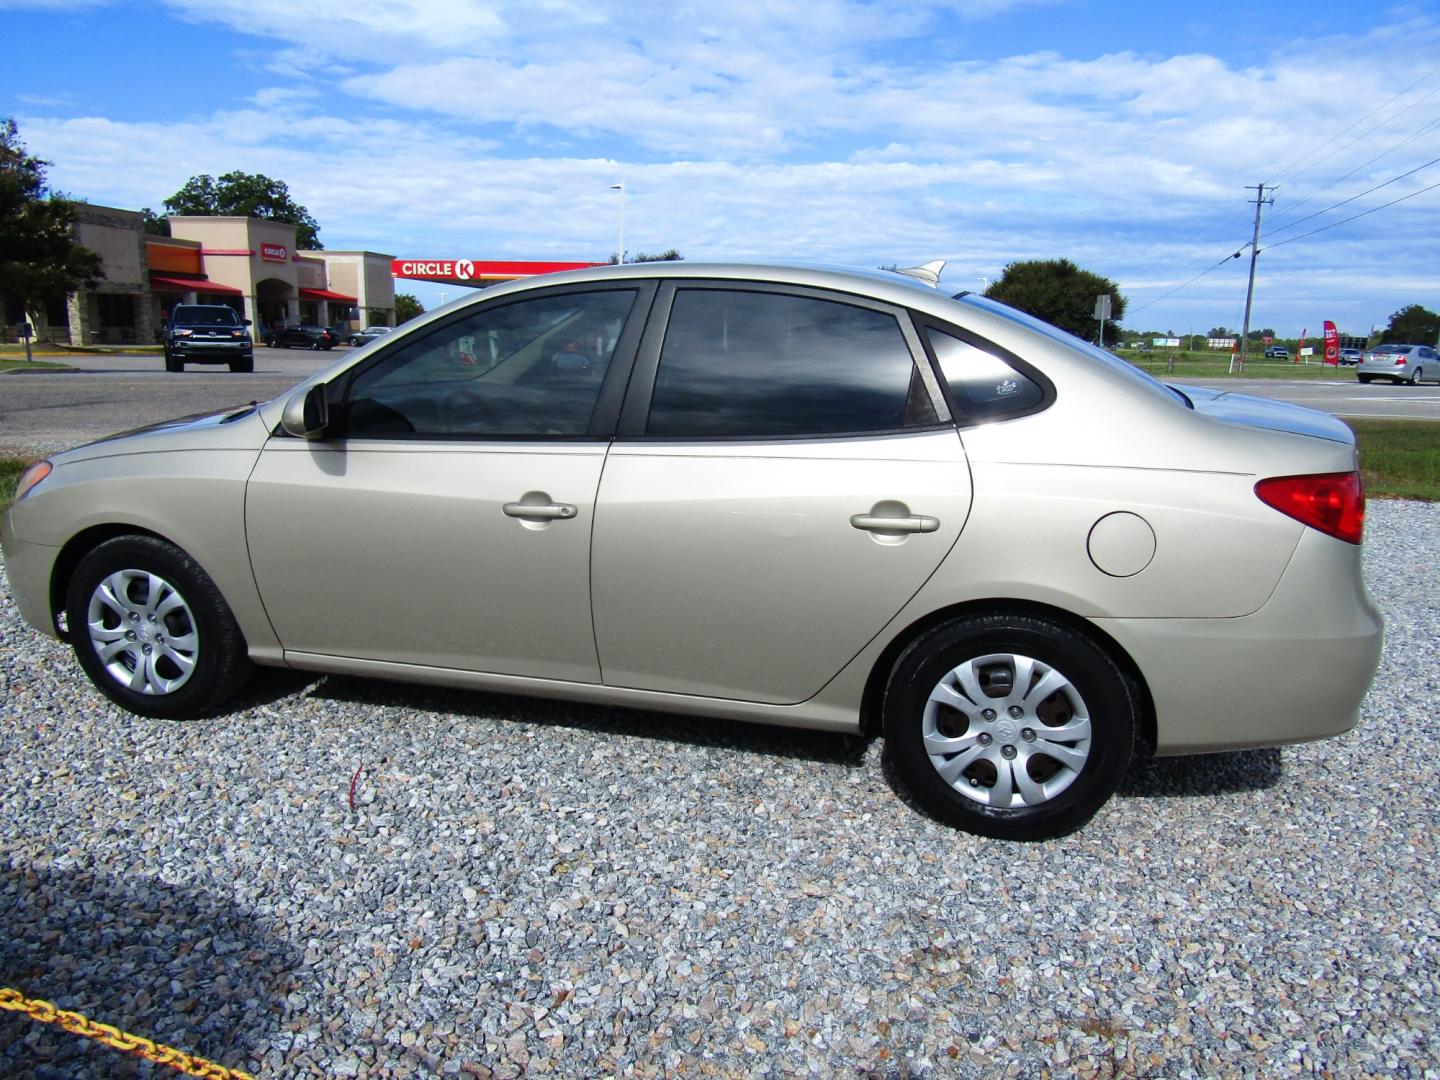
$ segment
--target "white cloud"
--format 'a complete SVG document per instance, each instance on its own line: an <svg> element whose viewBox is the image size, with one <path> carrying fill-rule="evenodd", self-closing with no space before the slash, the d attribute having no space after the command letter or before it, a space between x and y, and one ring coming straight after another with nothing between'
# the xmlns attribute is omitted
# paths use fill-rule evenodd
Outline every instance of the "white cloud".
<svg viewBox="0 0 1440 1080"><path fill-rule="evenodd" d="M947 19L999 18L1027 0L935 0L925 3L778 0L721 7L684 0L662 8L618 3L396 0L370 5L317 0L298 21L288 0L168 0L183 15L281 44L246 46L250 65L266 74L241 108L183 124L22 117L23 137L53 162L56 186L97 200L155 207L191 175L242 169L281 178L320 221L326 243L424 255L603 258L613 250L617 201L608 184L627 180L627 242L632 251L678 247L689 256L774 256L868 263L949 256L960 288L1018 258L1064 255L1121 281L1139 303L1181 283L1249 237L1245 184L1276 180L1289 161L1316 162L1315 146L1385 102L1398 90L1389 60L1401 38L1414 50L1440 52L1436 20L1418 16L1346 41L1345 81L1317 77L1313 55L1337 42L1290 42L1265 67L1239 68L1208 54L1155 56L1123 51L1085 58L1038 51L985 63L962 59L913 67L893 44ZM1355 270L1348 276L1313 275L1313 247L1298 243L1265 252L1261 290L1279 298L1302 274L1351 300L1376 295L1377 240L1385 228L1432 236L1440 216L1433 195L1366 219L1366 228L1326 235ZM1406 98L1359 125L1360 142L1308 178L1286 177L1275 216L1347 161L1362 162L1433 115L1430 104L1398 117ZM1318 199L1307 213L1436 154L1434 136L1414 143ZM1236 274L1227 265L1181 296L1234 298ZM1394 283L1424 276L1394 266Z"/></svg>

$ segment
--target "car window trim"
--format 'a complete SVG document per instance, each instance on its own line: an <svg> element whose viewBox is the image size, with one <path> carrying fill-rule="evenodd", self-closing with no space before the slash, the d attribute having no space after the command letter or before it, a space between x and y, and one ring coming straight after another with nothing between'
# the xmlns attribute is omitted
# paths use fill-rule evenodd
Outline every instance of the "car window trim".
<svg viewBox="0 0 1440 1080"><path fill-rule="evenodd" d="M950 410L943 396L937 396L940 385L927 376L923 352L916 353L919 337L910 321L910 310L857 294L798 285L733 279L685 278L662 280L637 354L615 437L620 440L665 443L785 442L871 438L938 430L953 426L948 417L929 424L878 430L756 435L653 435L645 430L658 373L658 367L677 292L690 290L744 292L794 296L867 309L895 317L915 369L929 393L937 417L945 417Z"/></svg>
<svg viewBox="0 0 1440 1080"><path fill-rule="evenodd" d="M915 313L925 354L949 405L955 426L962 429L1007 421L1039 413L1049 408L1058 397L1054 384L1043 372L1008 349L972 331L928 314ZM969 414L953 395L929 339L928 331L932 330L952 336L978 349L992 354L1035 383L1041 389L1041 399L1032 406L997 416L979 417Z"/></svg>
<svg viewBox="0 0 1440 1080"><path fill-rule="evenodd" d="M397 335L395 341L386 341L371 355L343 371L327 383L327 400L332 416L343 417L353 380L385 359L391 352L408 347L414 341L423 340L490 309L543 298L610 292L634 292L636 296L617 341L588 426L585 433L548 435L527 434L407 433L351 435L343 430L325 436L323 443L374 442L504 443L525 442L606 442L614 437L636 352L650 315L658 284L653 278L610 283L579 283L507 294L490 301L465 306L427 327L422 337L412 339L410 335Z"/></svg>

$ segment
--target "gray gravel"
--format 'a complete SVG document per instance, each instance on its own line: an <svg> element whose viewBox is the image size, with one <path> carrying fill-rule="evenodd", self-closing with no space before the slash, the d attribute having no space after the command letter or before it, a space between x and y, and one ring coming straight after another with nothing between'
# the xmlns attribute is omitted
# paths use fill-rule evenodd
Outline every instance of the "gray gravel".
<svg viewBox="0 0 1440 1080"><path fill-rule="evenodd" d="M1009 845L952 832L921 815L892 790L878 742L354 681L268 674L230 716L183 725L129 718L91 691L67 652L24 627L0 594L0 894L0 983L264 1076L773 1075L973 1076L1440 1076L1436 743L1440 738L1440 505L1372 503L1368 547L1371 585L1390 619L1386 657L1356 733L1312 746L1150 764L1134 770L1123 792L1082 834L1044 845ZM22 1018L0 1013L0 1076L175 1075Z"/></svg>

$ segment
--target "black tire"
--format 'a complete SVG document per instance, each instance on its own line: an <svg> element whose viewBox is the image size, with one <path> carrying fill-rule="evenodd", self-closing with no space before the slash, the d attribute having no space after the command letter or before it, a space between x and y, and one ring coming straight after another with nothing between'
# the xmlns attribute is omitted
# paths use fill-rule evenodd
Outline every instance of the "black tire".
<svg viewBox="0 0 1440 1080"><path fill-rule="evenodd" d="M1373 377L1367 374L1361 374L1357 373L1357 381L1362 384L1367 384L1371 382Z"/></svg>
<svg viewBox="0 0 1440 1080"><path fill-rule="evenodd" d="M177 359L171 351L167 349L164 354L165 368L167 372L183 372L184 368L183 362Z"/></svg>
<svg viewBox="0 0 1440 1080"><path fill-rule="evenodd" d="M311 342L310 347L311 351L320 351L323 347L322 343L317 339Z"/></svg>
<svg viewBox="0 0 1440 1080"><path fill-rule="evenodd" d="M205 715L234 694L248 677L250 666L244 639L226 602L213 581L186 553L165 541L149 536L123 536L101 543L81 560L68 585L66 600L69 635L79 663L102 693L124 708L139 715L169 719L189 719ZM119 646L113 657L115 671L137 673L127 685L100 656L95 636ZM151 594L149 574L163 586ZM132 688L137 682L150 687L150 691ZM177 659L191 664L188 675ZM91 635L92 613L98 630ZM134 626L131 637L124 628Z"/></svg>
<svg viewBox="0 0 1440 1080"><path fill-rule="evenodd" d="M1409 383L1412 386L1418 385L1423 379L1423 368L1417 368L1410 374Z"/></svg>
<svg viewBox="0 0 1440 1080"><path fill-rule="evenodd" d="M940 820L974 834L1009 840L1042 840L1062 836L1084 825L1115 791L1132 762L1140 725L1139 691L1098 644L1070 626L1028 615L992 614L957 619L924 633L899 656L886 687L883 711L886 751L899 778L919 804ZM963 670L979 703L957 694L952 699L969 711L928 703L943 681L954 689ZM937 738L960 744L954 752L933 755L926 743L927 725ZM1064 726L1083 737L1046 740L1045 733ZM1025 672L1024 661L1035 663L1023 688L1008 689ZM988 805L986 799L1003 799L1008 788L1011 805ZM1042 678L1058 688L1041 698ZM951 768L952 779L941 776L941 767ZM1026 786L1035 801L1027 804Z"/></svg>
<svg viewBox="0 0 1440 1080"><path fill-rule="evenodd" d="M233 373L253 373L254 367L253 357L242 360L229 362L229 370Z"/></svg>

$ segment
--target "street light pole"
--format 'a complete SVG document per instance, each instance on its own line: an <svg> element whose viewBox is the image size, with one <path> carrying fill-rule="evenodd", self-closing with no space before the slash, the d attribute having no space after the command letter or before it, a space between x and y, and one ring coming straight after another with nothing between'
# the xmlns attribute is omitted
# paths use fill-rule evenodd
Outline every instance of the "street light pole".
<svg viewBox="0 0 1440 1080"><path fill-rule="evenodd" d="M620 190L619 231L619 242L617 256L617 264L623 264L625 260L624 233L625 203L625 183L623 182L611 185L610 190Z"/></svg>

